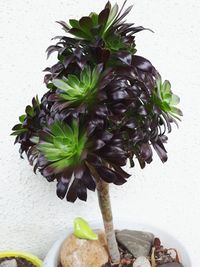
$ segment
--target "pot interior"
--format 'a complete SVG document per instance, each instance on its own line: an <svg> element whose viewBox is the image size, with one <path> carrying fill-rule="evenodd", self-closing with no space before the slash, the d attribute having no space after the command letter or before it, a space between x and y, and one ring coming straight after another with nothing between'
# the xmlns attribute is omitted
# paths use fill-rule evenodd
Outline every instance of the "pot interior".
<svg viewBox="0 0 200 267"><path fill-rule="evenodd" d="M152 226L143 224L127 222L117 222L116 220L115 225L115 229L118 230L126 229L135 230L145 231L153 233L155 237L159 237L163 245L168 248L174 248L177 250L180 260L184 267L191 267L191 261L189 256L186 250L182 244L174 237L169 234L165 231ZM43 267L56 267L58 266L59 258L59 251L62 244L65 239L69 234L73 232L73 229L70 227L61 232L60 236L61 236L59 240L56 241L50 250L45 258L43 263ZM92 222L90 224L93 229L103 229L103 224Z"/></svg>

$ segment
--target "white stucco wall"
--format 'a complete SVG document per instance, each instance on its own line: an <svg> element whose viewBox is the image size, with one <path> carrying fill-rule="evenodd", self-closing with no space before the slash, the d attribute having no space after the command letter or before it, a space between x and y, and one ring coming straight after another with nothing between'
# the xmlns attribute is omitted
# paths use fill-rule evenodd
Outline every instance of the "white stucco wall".
<svg viewBox="0 0 200 267"><path fill-rule="evenodd" d="M95 193L89 193L88 203L77 201L74 205L58 199L55 194L55 184L50 184L39 175L34 175L26 160L20 160L18 152L18 147L13 145L14 139L9 136L12 127L17 121L18 116L24 112L24 108L37 93L41 96L45 90L43 83L43 69L55 62L55 57L46 62L45 49L51 44L50 38L63 33L56 21L85 15L94 10L100 11L106 1L78 0L45 0L41 1L21 0L0 0L0 250L12 249L25 250L43 257L52 243L58 236L60 230L71 224L74 217L81 216L89 220L101 220ZM200 266L199 250L200 244L200 183L199 179L200 145L200 111L199 107L200 91L200 33L199 29L200 21L200 1L194 0L139 0L135 0L133 10L129 18L137 24L145 26L155 30L155 35L148 31L137 34L137 42L138 54L150 59L164 77L171 81L174 91L181 96L181 107L184 112L184 117L179 130L175 129L169 137L167 148L169 156L168 162L164 165L155 157L155 161L142 172L139 168L130 170L133 174L128 183L121 187L112 186L111 190L113 209L115 220L130 218L138 222L147 222L164 229L177 237L187 248L196 267ZM130 4L134 1L129 0Z"/></svg>

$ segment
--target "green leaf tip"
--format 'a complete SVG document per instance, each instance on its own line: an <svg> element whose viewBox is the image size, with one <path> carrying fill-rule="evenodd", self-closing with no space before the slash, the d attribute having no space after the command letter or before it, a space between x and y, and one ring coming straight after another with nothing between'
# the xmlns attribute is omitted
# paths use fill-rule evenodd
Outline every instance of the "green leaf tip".
<svg viewBox="0 0 200 267"><path fill-rule="evenodd" d="M82 218L79 217L74 220L74 234L77 238L89 240L98 240L98 236L91 228L87 222L88 221L86 221Z"/></svg>

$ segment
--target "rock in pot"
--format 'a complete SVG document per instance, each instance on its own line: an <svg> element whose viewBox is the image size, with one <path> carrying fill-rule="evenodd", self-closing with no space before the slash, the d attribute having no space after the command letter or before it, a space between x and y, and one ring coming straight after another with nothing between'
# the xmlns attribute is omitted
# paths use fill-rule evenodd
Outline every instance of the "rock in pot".
<svg viewBox="0 0 200 267"><path fill-rule="evenodd" d="M133 267L151 267L151 265L149 261L146 257L142 256L138 257L135 261L134 260Z"/></svg>
<svg viewBox="0 0 200 267"><path fill-rule="evenodd" d="M72 234L63 242L60 253L60 260L62 267L100 267L108 262L109 258L105 234L102 232L98 232L98 240L90 240L80 239L76 237Z"/></svg>
<svg viewBox="0 0 200 267"><path fill-rule="evenodd" d="M124 230L120 231L116 231L116 237L119 243L124 247L135 257L144 256L148 256L152 246L154 239L154 235L151 233L139 231L129 230Z"/></svg>
<svg viewBox="0 0 200 267"><path fill-rule="evenodd" d="M6 260L0 263L0 267L17 267L17 261L14 259L8 259L10 260Z"/></svg>

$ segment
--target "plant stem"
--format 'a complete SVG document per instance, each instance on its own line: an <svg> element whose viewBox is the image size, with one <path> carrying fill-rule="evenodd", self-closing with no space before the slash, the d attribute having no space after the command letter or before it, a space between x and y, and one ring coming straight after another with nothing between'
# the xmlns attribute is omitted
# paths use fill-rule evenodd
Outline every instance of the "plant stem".
<svg viewBox="0 0 200 267"><path fill-rule="evenodd" d="M96 185L98 194L98 199L101 212L103 220L107 243L108 248L112 265L115 266L119 266L120 262L120 255L117 242L116 239L113 222L112 211L109 192L109 184L103 181L96 171L94 167L87 162L88 163L86 163L96 181Z"/></svg>
<svg viewBox="0 0 200 267"><path fill-rule="evenodd" d="M97 187L99 204L101 211L103 219L104 225L107 241L107 243L111 259L111 263L115 265L119 265L120 261L120 254L119 252L115 234L114 230L112 212L110 200L109 191L109 184L101 180L99 180L97 184Z"/></svg>

